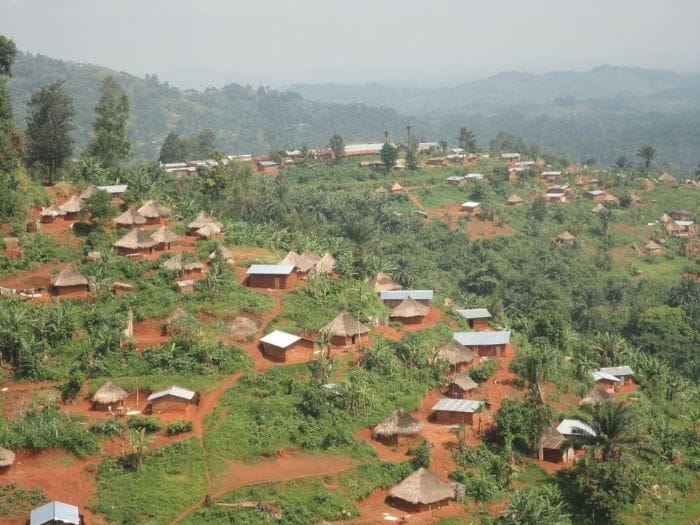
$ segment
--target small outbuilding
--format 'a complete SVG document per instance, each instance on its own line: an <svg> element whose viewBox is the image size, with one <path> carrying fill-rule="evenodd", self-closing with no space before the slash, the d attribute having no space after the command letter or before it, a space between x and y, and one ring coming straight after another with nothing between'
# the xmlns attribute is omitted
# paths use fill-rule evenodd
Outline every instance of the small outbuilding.
<svg viewBox="0 0 700 525"><path fill-rule="evenodd" d="M442 398L432 408L433 413L436 423L447 424L461 424L471 426L475 424L474 415L485 407L486 403L482 400L453 399L447 398Z"/></svg>
<svg viewBox="0 0 700 525"><path fill-rule="evenodd" d="M654 241L653 240L649 240L644 246L644 250L646 254L657 255L661 253L662 247Z"/></svg>
<svg viewBox="0 0 700 525"><path fill-rule="evenodd" d="M119 255L128 255L152 253L155 246L159 244L159 243L146 233L139 229L133 229L128 233L112 245L116 250Z"/></svg>
<svg viewBox="0 0 700 525"><path fill-rule="evenodd" d="M564 245L573 246L575 242L576 237L568 231L564 231L564 232L551 239L552 242L557 245Z"/></svg>
<svg viewBox="0 0 700 525"><path fill-rule="evenodd" d="M40 219L42 223L50 223L54 222L57 217L66 215L65 211L55 204L51 204L48 208L43 208L39 214Z"/></svg>
<svg viewBox="0 0 700 525"><path fill-rule="evenodd" d="M446 395L452 398L456 398L463 399L467 394L471 395L475 390L479 388L479 384L474 381L469 375L468 373L462 373L454 376L450 379L447 386Z"/></svg>
<svg viewBox="0 0 700 525"><path fill-rule="evenodd" d="M156 242L155 249L160 251L165 250L169 250L173 244L175 244L180 240L180 236L175 233L169 228L166 226L161 226L160 228L151 234L151 239Z"/></svg>
<svg viewBox="0 0 700 525"><path fill-rule="evenodd" d="M449 504L449 501L455 497L455 488L450 484L444 482L425 468L420 468L402 481L391 488L389 494L394 505L410 512L422 512L441 508Z"/></svg>
<svg viewBox="0 0 700 525"><path fill-rule="evenodd" d="M212 224L219 228L219 229L223 228L223 223L220 222L215 218L202 210L187 226L187 230L189 235L197 235L197 231L203 227L208 224Z"/></svg>
<svg viewBox="0 0 700 525"><path fill-rule="evenodd" d="M423 424L417 419L412 416L404 409L398 409L393 412L383 421L374 428L372 436L375 440L379 441L386 445L393 446L397 446L403 443L416 441L420 436L423 429Z"/></svg>
<svg viewBox="0 0 700 525"><path fill-rule="evenodd" d="M453 334L453 338L456 342L464 347L469 349L481 357L502 357L508 354L510 347L510 341L511 331L482 331L480 332L458 332Z"/></svg>
<svg viewBox="0 0 700 525"><path fill-rule="evenodd" d="M391 188L391 192L399 192L404 191L403 187L397 182L394 182L394 183Z"/></svg>
<svg viewBox="0 0 700 525"><path fill-rule="evenodd" d="M275 330L260 339L259 344L264 355L274 361L286 363L298 363L311 361L316 357L316 348L314 342L305 338L279 330Z"/></svg>
<svg viewBox="0 0 700 525"><path fill-rule="evenodd" d="M128 392L115 384L111 381L107 381L103 386L98 389L92 397L93 409L111 412L115 409L123 406L123 402L128 398Z"/></svg>
<svg viewBox="0 0 700 525"><path fill-rule="evenodd" d="M291 264L252 264L247 271L247 282L248 286L256 288L287 289L291 287L297 278L294 272L295 266Z"/></svg>
<svg viewBox="0 0 700 525"><path fill-rule="evenodd" d="M405 298L402 302L392 309L389 316L391 320L397 321L403 324L420 324L428 313L431 308L419 302L409 296Z"/></svg>
<svg viewBox="0 0 700 525"><path fill-rule="evenodd" d="M450 367L453 372L458 372L478 358L478 354L456 342L453 338L450 341L440 346L437 350L435 357L437 359L442 359L447 361Z"/></svg>
<svg viewBox="0 0 700 525"><path fill-rule="evenodd" d="M67 264L57 275L53 277L51 282L52 292L57 295L88 290L88 280L77 269L74 264Z"/></svg>
<svg viewBox="0 0 700 525"><path fill-rule="evenodd" d="M488 324L489 320L492 316L488 310L484 308L477 308L475 309L459 309L455 311L467 321L469 328L473 330L488 330L489 326Z"/></svg>
<svg viewBox="0 0 700 525"><path fill-rule="evenodd" d="M149 395L147 399L149 403L151 413L186 413L191 411L198 402L199 396L197 392L173 385L167 389L155 392Z"/></svg>
<svg viewBox="0 0 700 525"><path fill-rule="evenodd" d="M603 367L597 370L596 372L613 376L620 380L620 386L625 386L634 385L633 381L634 373L631 367L626 365L620 365L622 366L608 367Z"/></svg>
<svg viewBox="0 0 700 525"><path fill-rule="evenodd" d="M476 215L480 213L481 209L481 203L473 201L469 201L462 203L460 207L462 211L469 215Z"/></svg>
<svg viewBox="0 0 700 525"><path fill-rule="evenodd" d="M52 501L35 509L30 512L29 525L82 525L84 522L77 506L57 501Z"/></svg>
<svg viewBox="0 0 700 525"><path fill-rule="evenodd" d="M144 225L147 223L147 219L144 217L133 207L130 207L124 212L113 219L113 223L117 226L122 227L134 228L135 227Z"/></svg>
<svg viewBox="0 0 700 525"><path fill-rule="evenodd" d="M538 450L538 460L556 463L568 463L574 460L574 447L567 445L567 438L554 428L550 427L545 431L540 440Z"/></svg>
<svg viewBox="0 0 700 525"><path fill-rule="evenodd" d="M402 303L405 299L410 297L419 303L427 306L431 305L434 295L433 290L390 290L380 292L380 298L387 307L392 309Z"/></svg>
<svg viewBox="0 0 700 525"><path fill-rule="evenodd" d="M509 206L516 206L520 205L524 203L524 199L523 198L519 196L514 194L515 195L510 196L506 203Z"/></svg>
<svg viewBox="0 0 700 525"><path fill-rule="evenodd" d="M171 257L166 260L162 263L161 262L160 268L168 270L171 270L179 272L183 272L183 257L182 253L176 253Z"/></svg>
<svg viewBox="0 0 700 525"><path fill-rule="evenodd" d="M309 275L314 276L327 275L332 274L335 268L336 264L336 260L330 253L326 252L311 270Z"/></svg>
<svg viewBox="0 0 700 525"><path fill-rule="evenodd" d="M159 224L163 221L167 221L171 213L170 209L156 201L152 200L148 200L136 211L142 216L146 218L148 224Z"/></svg>
<svg viewBox="0 0 700 525"><path fill-rule="evenodd" d="M401 286L393 280L391 276L383 272L378 272L374 279L372 283L373 288L375 292L380 293L387 291L401 290Z"/></svg>
<svg viewBox="0 0 700 525"><path fill-rule="evenodd" d="M222 231L220 227L213 223L209 223L196 230L194 233L200 239L208 240L213 239L220 235Z"/></svg>
<svg viewBox="0 0 700 525"><path fill-rule="evenodd" d="M78 194L73 194L67 201L58 207L64 212L63 216L65 220L74 220L79 213L83 211L83 206Z"/></svg>
<svg viewBox="0 0 700 525"><path fill-rule="evenodd" d="M335 346L348 346L359 342L362 335L369 333L369 329L358 320L346 311L342 311L337 317L320 330L326 332L330 335L330 343Z"/></svg>

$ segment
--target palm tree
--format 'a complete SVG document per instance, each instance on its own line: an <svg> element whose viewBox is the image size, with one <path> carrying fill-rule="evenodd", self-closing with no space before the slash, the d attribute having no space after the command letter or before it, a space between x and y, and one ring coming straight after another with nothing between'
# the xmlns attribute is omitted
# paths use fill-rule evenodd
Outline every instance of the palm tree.
<svg viewBox="0 0 700 525"><path fill-rule="evenodd" d="M672 290L669 299L669 304L672 306L688 307L700 303L700 284L689 278L682 278L678 285Z"/></svg>
<svg viewBox="0 0 700 525"><path fill-rule="evenodd" d="M629 350L629 346L626 340L618 334L607 332L595 334L590 348L599 354L601 366L613 366L619 363L620 357Z"/></svg>
<svg viewBox="0 0 700 525"><path fill-rule="evenodd" d="M654 147L650 145L646 145L639 149L636 154L639 157L643 159L645 171L648 172L651 166L651 164L656 155L656 151Z"/></svg>
<svg viewBox="0 0 700 525"><path fill-rule="evenodd" d="M466 127L462 127L459 132L458 141L460 147L464 150L464 154L472 153L476 151L477 147L476 137L474 133Z"/></svg>
<svg viewBox="0 0 700 525"><path fill-rule="evenodd" d="M130 457L132 468L139 471L145 459L147 445L151 440L145 435L145 428L141 428L137 429L129 429L129 440L132 452Z"/></svg>
<svg viewBox="0 0 700 525"><path fill-rule="evenodd" d="M521 374L526 382L528 389L528 398L529 398L545 406L544 393L542 389L542 383L551 378L555 369L557 360L554 351L551 347L531 347L523 350L520 354L522 365Z"/></svg>
<svg viewBox="0 0 700 525"><path fill-rule="evenodd" d="M515 493L503 514L499 523L510 525L571 525L571 519L566 510L564 503L559 495L555 493L553 488L544 485L533 488L520 490Z"/></svg>
<svg viewBox="0 0 700 525"><path fill-rule="evenodd" d="M587 445L592 457L606 461L619 458L623 452L631 452L638 455L644 451L651 451L641 436L638 425L638 421L630 405L611 401L607 401L602 403L582 405L581 410L585 413L581 420L592 428L595 435L582 431L576 433L568 440L570 444L579 446Z"/></svg>
<svg viewBox="0 0 700 525"><path fill-rule="evenodd" d="M625 156L621 156L616 159L616 160L613 166L614 167L621 171L623 171L627 169L631 166L631 162Z"/></svg>

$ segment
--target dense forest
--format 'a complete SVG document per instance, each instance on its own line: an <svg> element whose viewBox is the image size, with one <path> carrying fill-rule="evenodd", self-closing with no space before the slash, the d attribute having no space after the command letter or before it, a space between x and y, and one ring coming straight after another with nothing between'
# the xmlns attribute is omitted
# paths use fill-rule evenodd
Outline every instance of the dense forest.
<svg viewBox="0 0 700 525"><path fill-rule="evenodd" d="M420 155L415 136L398 148L386 142L370 168L342 155L345 137L332 122L338 111L357 111L353 125L360 126L370 107L311 104L294 95L234 86L202 93L182 93L151 79L93 74L94 100L71 97L71 83L83 78L74 64L64 78L50 74L20 97L29 101L25 133L14 124L7 87L20 86L22 60L37 60L62 69L64 63L18 54L17 81L3 78L14 72L14 44L0 36L0 226L4 235L0 262L0 452L8 470L0 474L0 519L23 520L30 508L55 498L68 499L96 522L127 524L318 523L322 521L406 519L413 513L437 524L526 525L668 525L699 520L700 245L696 229L700 185L663 174L654 141L616 152L614 170L581 163L503 131L490 138L459 125L450 131L471 155L428 162L446 144ZM213 134L169 121L185 107L213 117L214 136L223 138L229 103L262 129L291 108L327 109L318 130L281 130L298 144L311 135L337 146L337 157L320 159L305 150L272 173L258 173L254 163L229 162L213 148ZM170 136L175 149L210 151L218 160L186 174L168 173L156 162L160 141L143 162L131 157L139 127ZM440 508L401 507L396 486L429 468ZM261 339L281 331L313 348L300 362L272 359ZM419 436L409 443L383 443L376 436L381 423L408 416ZM394 307L376 291L388 279L394 288L434 291L428 305L406 300ZM459 346L457 334L487 338L508 333L509 344L492 354ZM434 408L442 401L475 403L469 419L440 421ZM285 270L290 280L255 286L251 277L255 268ZM148 95L166 94L173 106L144 118ZM477 328L458 311L464 308L489 310L485 327ZM601 381L622 382L608 367L630 367L623 384L604 389ZM518 149L528 164L507 163L497 152ZM469 381L467 398L456 400L452 386ZM82 120L85 136L73 143L70 130ZM406 303L416 311L408 319L393 314ZM579 427L565 435L562 424L574 420ZM177 393L180 405L157 402ZM547 459L544 449L561 452L561 459Z"/></svg>

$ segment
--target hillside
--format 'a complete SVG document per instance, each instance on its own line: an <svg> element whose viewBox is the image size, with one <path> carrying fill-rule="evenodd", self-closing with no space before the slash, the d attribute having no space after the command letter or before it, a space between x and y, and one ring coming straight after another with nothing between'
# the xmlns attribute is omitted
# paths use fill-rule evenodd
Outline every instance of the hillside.
<svg viewBox="0 0 700 525"><path fill-rule="evenodd" d="M101 81L107 74L115 75L128 92L132 106L128 132L134 144L134 155L143 158L156 158L161 144L169 131L174 130L187 134L194 134L205 127L216 131L220 148L228 153L256 152L289 146L325 144L332 134L338 132L352 140L376 140L381 138L385 129L398 132L405 126L404 120L393 109L378 109L355 103L346 105L308 101L295 94L235 84L202 92L180 90L160 81L154 75L143 79L97 66L62 61L39 55L19 53L9 85L16 121L23 127L26 104L31 94L46 84L60 79L65 80L66 89L73 99L77 111L75 136L78 148L82 148L89 140L92 130L91 123Z"/></svg>

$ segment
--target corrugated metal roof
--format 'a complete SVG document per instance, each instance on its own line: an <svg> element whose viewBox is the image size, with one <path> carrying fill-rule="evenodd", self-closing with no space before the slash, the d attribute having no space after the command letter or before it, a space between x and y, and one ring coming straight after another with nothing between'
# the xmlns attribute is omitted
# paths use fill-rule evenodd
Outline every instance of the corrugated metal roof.
<svg viewBox="0 0 700 525"><path fill-rule="evenodd" d="M98 190L104 191L110 194L116 194L123 193L128 189L128 185L125 184L121 185L109 185L97 186Z"/></svg>
<svg viewBox="0 0 700 525"><path fill-rule="evenodd" d="M465 176L466 180L467 179L481 180L485 178L485 176L484 174L476 173L470 173Z"/></svg>
<svg viewBox="0 0 700 525"><path fill-rule="evenodd" d="M287 348L301 339L299 336L282 331L276 330L260 339L260 342L268 344L275 346L279 348Z"/></svg>
<svg viewBox="0 0 700 525"><path fill-rule="evenodd" d="M447 181L453 182L457 182L462 180L466 177L458 175L454 175L446 178Z"/></svg>
<svg viewBox="0 0 700 525"><path fill-rule="evenodd" d="M454 412L473 413L481 409L485 405L484 401L478 400L470 400L458 399L442 398L432 408L432 410L436 410Z"/></svg>
<svg viewBox="0 0 700 525"><path fill-rule="evenodd" d="M588 191L587 194L594 195L594 196L606 194L608 192L606 192L602 190L590 190L592 191Z"/></svg>
<svg viewBox="0 0 700 525"><path fill-rule="evenodd" d="M189 401L193 399L196 394L196 392L180 387L174 385L170 387L170 388L150 394L146 400L150 401L161 398L161 397L170 396L181 398Z"/></svg>
<svg viewBox="0 0 700 525"><path fill-rule="evenodd" d="M543 171L541 174L541 176L559 176L563 173L560 171Z"/></svg>
<svg viewBox="0 0 700 525"><path fill-rule="evenodd" d="M591 373L593 377L594 381L606 380L609 381L618 382L622 382L619 378L614 375L607 373L599 371L593 371Z"/></svg>
<svg viewBox="0 0 700 525"><path fill-rule="evenodd" d="M403 300L409 296L415 300L433 300L434 293L433 290L392 290L390 291L384 291L380 292L380 298L382 301L389 300Z"/></svg>
<svg viewBox="0 0 700 525"><path fill-rule="evenodd" d="M289 275L294 269L294 265L272 265L258 264L254 264L249 267L246 273L249 275Z"/></svg>
<svg viewBox="0 0 700 525"><path fill-rule="evenodd" d="M598 371L616 376L625 376L634 375L634 373L630 366L624 365L621 366L600 368Z"/></svg>
<svg viewBox="0 0 700 525"><path fill-rule="evenodd" d="M479 308L475 309L461 309L455 310L458 314L466 319L471 319L490 318L491 316L490 312L484 308Z"/></svg>
<svg viewBox="0 0 700 525"><path fill-rule="evenodd" d="M579 420L573 419L563 419L557 427L557 431L566 436L576 435L580 435L585 432L591 436L596 436L595 432L590 426L583 422Z"/></svg>
<svg viewBox="0 0 700 525"><path fill-rule="evenodd" d="M461 207L470 207L470 208L479 206L480 204L479 202L469 201L462 203Z"/></svg>
<svg viewBox="0 0 700 525"><path fill-rule="evenodd" d="M453 334L453 339L463 346L500 345L509 343L511 332L509 331L483 331L481 332L458 332Z"/></svg>
<svg viewBox="0 0 700 525"><path fill-rule="evenodd" d="M55 521L70 524L80 524L79 508L76 506L57 501L53 501L31 511L30 516L30 525L41 525Z"/></svg>
<svg viewBox="0 0 700 525"><path fill-rule="evenodd" d="M265 167L272 167L280 165L277 162L273 161L261 161L257 163L260 164L258 165Z"/></svg>

